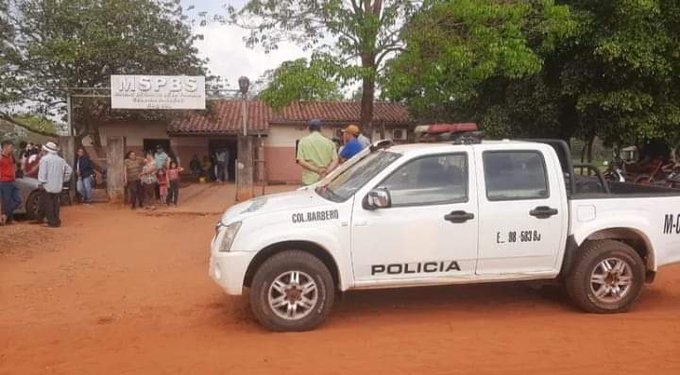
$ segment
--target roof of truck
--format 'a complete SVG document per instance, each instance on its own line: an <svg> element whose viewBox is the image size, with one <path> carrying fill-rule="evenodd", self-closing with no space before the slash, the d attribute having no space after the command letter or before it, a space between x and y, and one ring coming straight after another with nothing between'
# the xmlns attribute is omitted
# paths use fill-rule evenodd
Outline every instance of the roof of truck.
<svg viewBox="0 0 680 375"><path fill-rule="evenodd" d="M475 144L440 143L439 143L416 143L412 144L395 145L389 148L390 151L407 154L405 153L421 152L426 150L431 152L434 151L447 151L454 147L465 146L474 146ZM505 139L503 140L483 140L480 144L487 145L498 145L496 144L513 145L526 144L528 141L510 140Z"/></svg>

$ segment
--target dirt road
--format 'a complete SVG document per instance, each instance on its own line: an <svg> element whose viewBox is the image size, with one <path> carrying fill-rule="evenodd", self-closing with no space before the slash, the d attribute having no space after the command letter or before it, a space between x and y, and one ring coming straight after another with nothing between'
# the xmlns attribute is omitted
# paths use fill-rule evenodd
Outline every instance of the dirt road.
<svg viewBox="0 0 680 375"><path fill-rule="evenodd" d="M680 374L680 266L665 268L654 285L648 286L633 312L626 314L606 316L579 313L560 293L535 291L518 284L447 287L353 293L346 296L336 307L328 322L317 331L299 334L276 334L263 331L252 319L244 299L225 296L207 277L207 247L219 214L200 214L187 203L182 209L150 215L101 205L63 209L64 227L56 231L23 224L0 229L0 374L319 374L450 374L455 373L498 374L548 373L553 374L632 374L637 373ZM195 201L196 207L221 207L224 194ZM204 199L215 199L211 206ZM23 246L20 240L31 240Z"/></svg>

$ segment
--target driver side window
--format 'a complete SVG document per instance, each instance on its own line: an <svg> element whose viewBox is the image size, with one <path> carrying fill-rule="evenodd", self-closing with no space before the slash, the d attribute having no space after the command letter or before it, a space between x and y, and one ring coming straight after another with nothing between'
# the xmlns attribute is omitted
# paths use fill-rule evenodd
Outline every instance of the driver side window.
<svg viewBox="0 0 680 375"><path fill-rule="evenodd" d="M399 168L378 186L386 189L391 193L392 207L420 205L448 204L468 201L468 179L467 154L448 154L428 156L412 160Z"/></svg>

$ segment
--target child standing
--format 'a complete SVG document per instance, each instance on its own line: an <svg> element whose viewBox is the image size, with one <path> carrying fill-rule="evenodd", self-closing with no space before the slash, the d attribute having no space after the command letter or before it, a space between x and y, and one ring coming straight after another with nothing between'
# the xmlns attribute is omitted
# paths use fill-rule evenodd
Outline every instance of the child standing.
<svg viewBox="0 0 680 375"><path fill-rule="evenodd" d="M169 205L172 203L175 207L177 206L179 189L179 175L183 170L183 168L179 167L175 161L171 161L167 174L169 185L169 194L167 198L167 204Z"/></svg>
<svg viewBox="0 0 680 375"><path fill-rule="evenodd" d="M160 169L159 168L158 173L159 195L161 204L167 204L168 192L169 181L168 176L168 170L164 167Z"/></svg>

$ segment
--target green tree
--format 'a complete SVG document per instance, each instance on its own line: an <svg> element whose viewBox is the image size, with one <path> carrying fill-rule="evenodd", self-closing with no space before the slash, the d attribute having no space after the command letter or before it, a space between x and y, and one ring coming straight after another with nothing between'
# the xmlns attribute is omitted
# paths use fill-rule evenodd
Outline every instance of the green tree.
<svg viewBox="0 0 680 375"><path fill-rule="evenodd" d="M342 100L342 94L336 82L332 80L322 60L313 59L309 62L305 58L295 60L283 62L277 69L265 73L264 80L267 86L259 93L259 97L276 111L279 111L294 101L325 100Z"/></svg>
<svg viewBox="0 0 680 375"><path fill-rule="evenodd" d="M544 70L545 58L568 35L574 32L576 24L566 6L556 5L552 0L511 2L495 0L460 0L456 1L434 1L421 8L403 33L408 49L389 62L384 75L383 94L387 98L406 101L416 117L429 121L469 120L478 121L491 136L542 134L557 132L559 107L555 104L556 94L546 82Z"/></svg>
<svg viewBox="0 0 680 375"><path fill-rule="evenodd" d="M14 25L11 21L11 17L9 4L7 0L0 0L0 65L2 68L0 71L0 119L16 124L11 113L13 108L18 102L20 95L20 84L18 74L19 53L15 43L16 33Z"/></svg>
<svg viewBox="0 0 680 375"><path fill-rule="evenodd" d="M13 40L15 36L13 26L10 21L9 10L7 0L0 0L0 64L3 68L0 72L0 104L4 104L14 99L15 78L13 72L15 68L16 51L13 45Z"/></svg>
<svg viewBox="0 0 680 375"><path fill-rule="evenodd" d="M110 74L139 74L198 75L204 73L203 63L193 42L201 36L193 34L178 0L24 0L17 3L21 15L13 22L20 34L19 43L26 55L22 70L30 83L30 98L39 101L43 108L59 107L63 113L67 89L75 88L107 88L110 84ZM74 129L79 140L88 135L92 136L96 146L101 146L98 129L100 123L111 117L139 116L133 111L110 112L110 100L103 98L87 98L74 101Z"/></svg>
<svg viewBox="0 0 680 375"><path fill-rule="evenodd" d="M316 1L300 0L249 0L240 10L228 6L228 16L222 21L248 28L251 32L247 40L248 45L262 45L267 50L275 49L282 40L294 41L306 49L312 49L325 61L331 61L335 79L344 84L357 80L361 81L362 91L361 124L368 134L372 134L372 122L377 74L386 59L404 46L399 35L404 22L409 19L418 6L419 2L408 0L321 0Z"/></svg>
<svg viewBox="0 0 680 375"><path fill-rule="evenodd" d="M609 144L632 143L642 139L664 138L669 139L678 138L680 123L680 3L676 0L656 0L638 1L616 0L565 0L579 17L579 33L573 42L567 45L562 53L566 57L563 67L559 72L563 95L571 98L578 117L578 131L580 136L591 141L596 135Z"/></svg>
<svg viewBox="0 0 680 375"><path fill-rule="evenodd" d="M568 140L575 137L585 139L587 160L592 160L591 146L597 136L608 144L631 144L639 140L662 138L676 144L680 141L680 4L675 0L630 1L626 0L562 0L558 6L551 1L536 0L520 2L460 0L455 2L435 2L424 8L406 30L407 51L391 62L387 70L384 94L391 98L405 100L420 118L477 121L493 136L559 137Z"/></svg>

